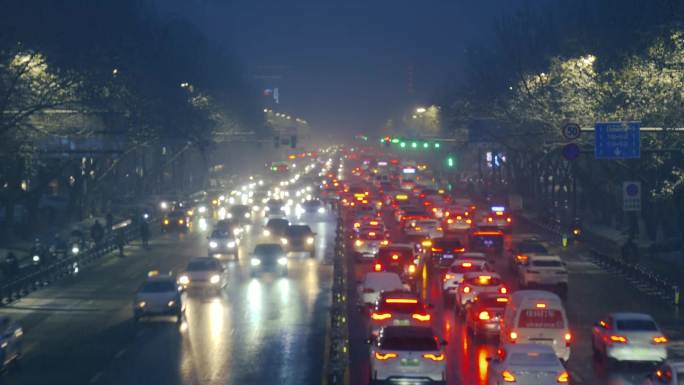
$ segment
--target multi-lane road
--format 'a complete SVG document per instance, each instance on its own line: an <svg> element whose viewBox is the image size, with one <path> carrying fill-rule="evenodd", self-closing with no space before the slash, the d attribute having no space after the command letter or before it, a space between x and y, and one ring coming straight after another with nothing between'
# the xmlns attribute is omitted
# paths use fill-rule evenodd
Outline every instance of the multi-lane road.
<svg viewBox="0 0 684 385"><path fill-rule="evenodd" d="M587 246L577 242L564 249L555 237L529 225L518 223L513 234L506 236L506 243L510 245L512 239L533 233L542 237L549 246L550 250L561 255L568 265L570 284L566 307L573 336L572 355L567 365L571 378L571 383L592 385L605 384L635 385L643 383L645 376L653 366L640 365L607 369L601 361L593 357L591 349L591 327L605 314L612 311L635 311L648 313L654 316L671 340L670 355L681 355L684 351L684 325L680 322L679 313L674 308L639 291L626 279L612 272L604 270L592 261ZM433 326L448 341L447 352L448 367L447 384L482 385L487 383L487 358L495 355L498 343L496 339L485 341L475 340L468 334L462 321L454 315L453 307L444 305L438 280L433 278L424 283L423 295L425 302L434 305ZM351 384L367 384L369 376L369 360L366 330L367 315L355 309L356 289L350 288L350 322ZM356 263L353 258L349 258L349 282L357 282L370 269L370 265ZM495 268L504 278L509 287L514 290L518 287L515 277L501 258L495 264ZM396 226L390 226L393 239L402 239ZM386 223L391 224L393 220L390 215L385 215ZM439 275L428 273L429 278Z"/></svg>
<svg viewBox="0 0 684 385"><path fill-rule="evenodd" d="M125 258L111 256L75 277L34 293L0 310L20 322L25 329L24 356L20 365L1 378L4 383L21 385L66 384L315 384L321 383L327 318L330 300L331 268L329 260L334 233L334 217L308 223L317 234L316 258L292 256L288 277L250 277L248 255L259 238L262 226L255 226L241 244L241 261L227 263L228 285L220 296L188 294L185 321L178 325L171 319L157 319L136 324L132 319L132 302L135 291L150 270L181 271L191 256L204 256L207 252L206 233L166 234L154 238L150 252L134 244L128 247Z"/></svg>

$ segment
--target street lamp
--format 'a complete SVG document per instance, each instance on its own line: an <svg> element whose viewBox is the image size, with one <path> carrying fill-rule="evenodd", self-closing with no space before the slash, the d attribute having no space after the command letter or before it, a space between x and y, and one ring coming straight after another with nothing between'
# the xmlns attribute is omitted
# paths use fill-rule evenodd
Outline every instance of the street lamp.
<svg viewBox="0 0 684 385"><path fill-rule="evenodd" d="M428 110L424 107L417 107L419 108L415 108L417 109L415 110L417 114L421 114L426 112Z"/></svg>

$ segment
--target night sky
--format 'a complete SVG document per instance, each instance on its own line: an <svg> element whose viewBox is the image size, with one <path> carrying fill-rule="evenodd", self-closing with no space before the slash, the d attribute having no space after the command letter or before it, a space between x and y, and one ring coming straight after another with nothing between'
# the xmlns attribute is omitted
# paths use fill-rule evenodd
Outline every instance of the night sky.
<svg viewBox="0 0 684 385"><path fill-rule="evenodd" d="M281 110L308 119L317 130L333 130L339 132L375 130L388 118L410 106L426 103L442 95L447 88L465 76L463 69L467 47L474 44L493 46L492 30L495 20L527 4L521 0L425 0L421 1L351 0L156 0L163 17L181 17L199 26L211 40L223 46L239 60L250 83L256 92L262 87L279 86L281 95ZM281 81L256 80L253 75L271 75L275 73L285 76ZM413 68L413 94L409 94L409 68ZM279 70L264 70L262 66L279 66ZM538 0L530 3L537 5L545 1Z"/></svg>

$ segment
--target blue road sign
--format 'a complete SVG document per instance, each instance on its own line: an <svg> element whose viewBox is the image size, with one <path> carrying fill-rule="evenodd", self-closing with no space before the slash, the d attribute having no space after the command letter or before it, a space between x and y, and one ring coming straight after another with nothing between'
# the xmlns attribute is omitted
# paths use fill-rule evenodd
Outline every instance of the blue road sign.
<svg viewBox="0 0 684 385"><path fill-rule="evenodd" d="M569 143L564 146L562 151L563 155L567 160L571 161L575 160L579 157L580 153L580 149L578 145L575 143Z"/></svg>
<svg viewBox="0 0 684 385"><path fill-rule="evenodd" d="M640 158L640 122L597 122L595 126L595 159L619 159Z"/></svg>

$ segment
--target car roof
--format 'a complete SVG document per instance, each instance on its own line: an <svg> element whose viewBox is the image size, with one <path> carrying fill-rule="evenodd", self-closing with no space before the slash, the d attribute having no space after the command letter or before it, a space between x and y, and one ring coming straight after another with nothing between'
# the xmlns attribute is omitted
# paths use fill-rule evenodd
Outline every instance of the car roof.
<svg viewBox="0 0 684 385"><path fill-rule="evenodd" d="M653 317L648 314L643 313L627 312L616 312L608 314L615 320L647 320L654 321Z"/></svg>
<svg viewBox="0 0 684 385"><path fill-rule="evenodd" d="M383 250L402 249L411 249L412 252L414 247L410 244L400 243L391 243L391 244L387 246L383 246L379 249Z"/></svg>
<svg viewBox="0 0 684 385"><path fill-rule="evenodd" d="M398 274L391 272L369 272L365 274L364 282L370 282L374 281L376 282L391 279L395 279L395 278L400 280L400 278Z"/></svg>
<svg viewBox="0 0 684 385"><path fill-rule="evenodd" d="M405 290L390 290L388 291L384 291L380 293L380 299L384 299L388 297L396 298L409 299L417 299L420 303L420 299L417 293Z"/></svg>

